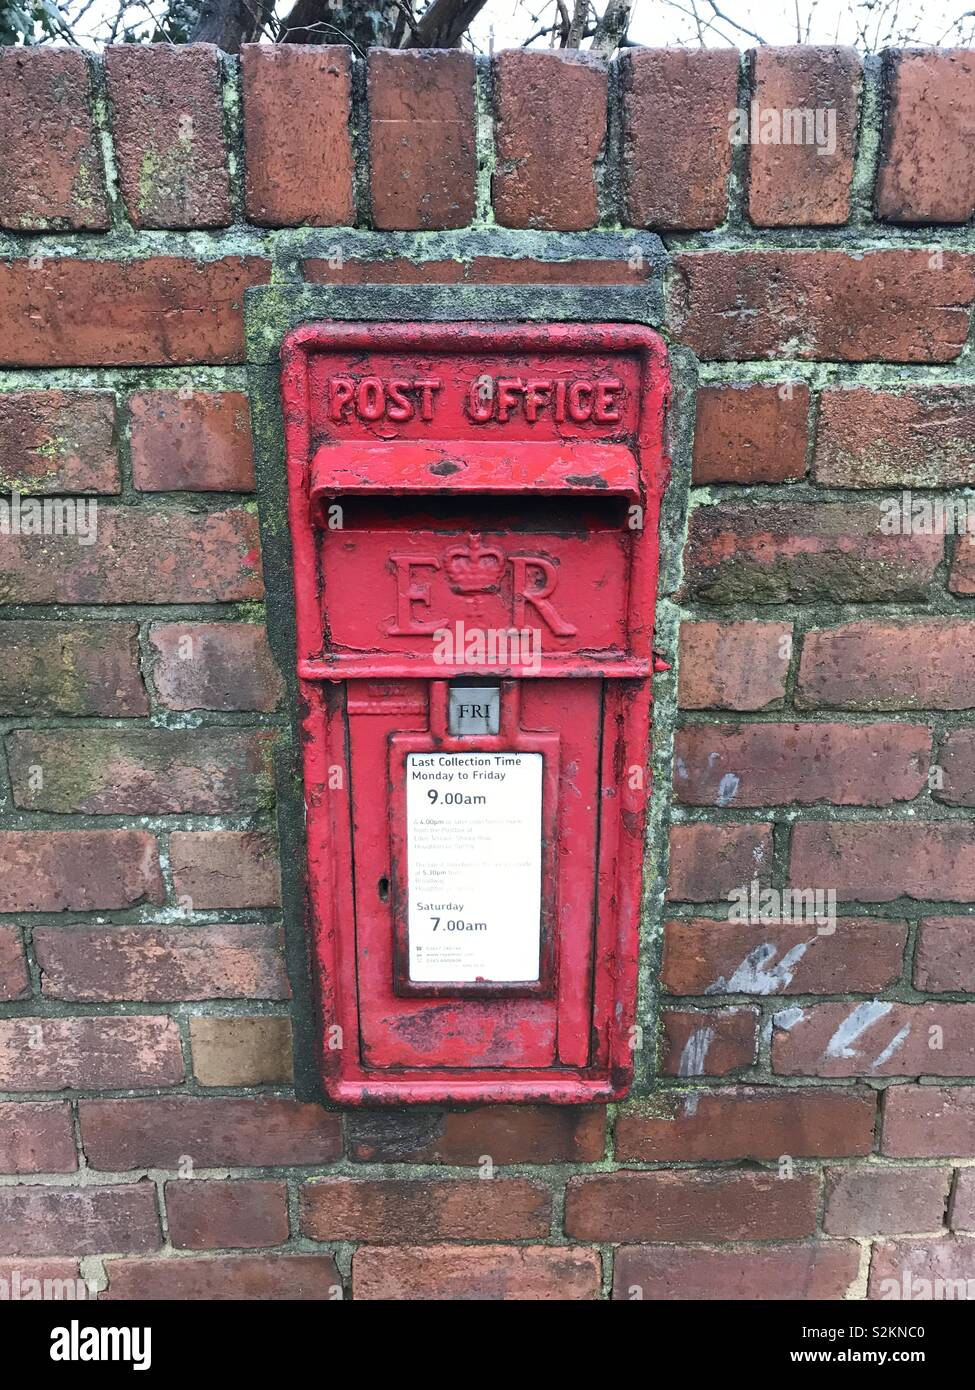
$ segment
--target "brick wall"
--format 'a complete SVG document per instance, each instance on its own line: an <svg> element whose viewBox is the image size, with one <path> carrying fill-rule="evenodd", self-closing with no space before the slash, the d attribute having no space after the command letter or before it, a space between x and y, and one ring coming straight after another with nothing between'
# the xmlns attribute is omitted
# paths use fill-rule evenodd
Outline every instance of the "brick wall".
<svg viewBox="0 0 975 1390"><path fill-rule="evenodd" d="M975 661L975 553L964 534L883 524L913 503L965 502L975 478L975 380L969 343L975 287L975 54L897 53L864 65L848 50L631 51L619 65L516 50L485 64L461 53L374 53L365 66L340 47L246 47L239 64L210 49L123 46L96 62L73 50L0 51L0 202L0 489L97 502L97 538L0 534L0 1279L79 1272L110 1297L304 1297L883 1297L889 1280L975 1277ZM289 728L284 681L267 644L245 360L244 295L249 286L300 282L348 287L374 282L447 286L461 318L468 284L600 286L650 306L676 352L677 474L692 473L686 547L669 536L657 643L675 667L656 687L657 790L648 868L670 891L650 896L641 1015L645 1030L633 1099L605 1110L533 1106L343 1113L296 1097L291 1078L292 990L283 955L271 754ZM836 930L728 921L729 894L751 885L836 890ZM818 146L760 140L784 110L827 112ZM752 102L757 144L729 141L729 112Z"/></svg>

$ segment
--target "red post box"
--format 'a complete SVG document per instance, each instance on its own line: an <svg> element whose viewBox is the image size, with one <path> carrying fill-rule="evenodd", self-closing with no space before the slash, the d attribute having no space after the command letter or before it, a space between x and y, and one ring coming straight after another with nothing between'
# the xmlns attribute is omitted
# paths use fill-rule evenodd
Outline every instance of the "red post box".
<svg viewBox="0 0 975 1390"><path fill-rule="evenodd" d="M328 1096L345 1103L521 1101L592 1102L621 1097L631 1080L645 816L659 505L668 475L662 436L669 387L664 344L653 331L634 325L361 324L330 322L302 326L287 335L282 355L305 788L310 943L320 1009L322 1074Z"/></svg>

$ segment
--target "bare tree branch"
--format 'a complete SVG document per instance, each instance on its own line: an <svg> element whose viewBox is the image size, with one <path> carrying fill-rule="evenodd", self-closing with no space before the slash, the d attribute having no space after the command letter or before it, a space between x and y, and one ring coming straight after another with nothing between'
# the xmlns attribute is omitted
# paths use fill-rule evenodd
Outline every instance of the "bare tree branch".
<svg viewBox="0 0 975 1390"><path fill-rule="evenodd" d="M626 34L633 8L634 0L609 0L603 13L597 24L591 47L591 52L608 57L613 54Z"/></svg>
<svg viewBox="0 0 975 1390"><path fill-rule="evenodd" d="M258 39L273 15L274 0L202 0L197 20L190 35L191 41L213 43L227 53L239 53L241 44Z"/></svg>

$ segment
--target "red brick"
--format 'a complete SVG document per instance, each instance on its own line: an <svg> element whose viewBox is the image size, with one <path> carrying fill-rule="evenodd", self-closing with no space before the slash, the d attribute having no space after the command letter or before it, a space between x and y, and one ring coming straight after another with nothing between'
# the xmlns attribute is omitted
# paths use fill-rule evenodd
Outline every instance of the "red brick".
<svg viewBox="0 0 975 1390"><path fill-rule="evenodd" d="M962 618L931 618L886 622L860 621L805 634L795 703L811 709L822 706L855 709L886 709L919 708L967 709L975 707L975 622Z"/></svg>
<svg viewBox="0 0 975 1390"><path fill-rule="evenodd" d="M7 736L6 745L15 806L31 810L72 811L99 814L227 813L246 814L266 806L271 775L271 748L276 735L272 730L215 729L175 730L141 728L134 732L88 728L81 737L73 731L17 731Z"/></svg>
<svg viewBox="0 0 975 1390"><path fill-rule="evenodd" d="M0 1019L0 1091L58 1091L66 1089L94 1089L119 1090L142 1086L168 1086L177 1084L185 1078L178 1025L173 1018L154 1016L88 1016L70 1018L28 1017Z"/></svg>
<svg viewBox="0 0 975 1390"><path fill-rule="evenodd" d="M476 143L475 139L474 56L458 51L370 49L368 55L369 154L372 222L379 229L421 230L463 227L473 220L475 212Z"/></svg>
<svg viewBox="0 0 975 1390"><path fill-rule="evenodd" d="M935 799L952 805L965 806L975 805L975 730L962 728L950 730L943 740L937 761L943 772L943 786L934 790Z"/></svg>
<svg viewBox="0 0 975 1390"><path fill-rule="evenodd" d="M271 656L265 626L258 624L222 622L198 623L184 622L153 624L149 633L150 644L156 654L153 679L160 702L167 708L179 710L204 709L226 711L274 711L283 693L282 678Z"/></svg>
<svg viewBox="0 0 975 1390"><path fill-rule="evenodd" d="M352 1257L353 1293L355 1300L492 1301L587 1301L599 1298L602 1269L597 1251L573 1247L485 1245L480 1246L360 1247Z"/></svg>
<svg viewBox="0 0 975 1390"><path fill-rule="evenodd" d="M290 1018L276 1016L234 1017L211 1017L191 1016L189 1023L194 1075L201 1086L253 1086L269 1084L289 1084L293 1079L293 1044Z"/></svg>
<svg viewBox="0 0 975 1390"><path fill-rule="evenodd" d="M754 99L760 111L757 127L750 130L749 161L749 217L754 224L767 227L843 225L849 219L862 71L854 48L803 45L788 47L763 47L754 51ZM824 110L828 115L830 130L820 125L807 132L801 122ZM780 140L766 143L763 137L769 133L762 117L773 112ZM798 114L799 129L788 129L785 123L789 112ZM823 138L831 135L833 150Z"/></svg>
<svg viewBox="0 0 975 1390"><path fill-rule="evenodd" d="M956 545L947 588L952 593L964 596L969 596L975 593L975 536L959 536Z"/></svg>
<svg viewBox="0 0 975 1390"><path fill-rule="evenodd" d="M664 1075L688 1077L726 1075L735 1070L753 1065L756 1059L759 1012L752 1008L732 1008L706 1011L690 1010L664 1010L662 1014L661 1069Z"/></svg>
<svg viewBox="0 0 975 1390"><path fill-rule="evenodd" d="M771 868L772 841L771 826L765 823L709 825L703 824L674 824L670 830L670 864L668 897L672 901L712 901L725 898L731 891L749 883L757 876L766 881Z"/></svg>
<svg viewBox="0 0 975 1390"><path fill-rule="evenodd" d="M925 991L975 992L975 917L941 917L925 919L920 923L914 969L914 983L917 989Z"/></svg>
<svg viewBox="0 0 975 1390"><path fill-rule="evenodd" d="M0 225L21 232L63 229L101 231L108 227L103 167L92 117L91 75L87 56L78 48L11 47L0 50L0 146L8 153L0 163Z"/></svg>
<svg viewBox="0 0 975 1390"><path fill-rule="evenodd" d="M720 807L829 803L844 805L883 805L914 799L926 785L932 745L931 731L923 726L901 723L854 725L835 723L757 723L739 724L693 724L676 733L674 786L678 799L687 804Z"/></svg>
<svg viewBox="0 0 975 1390"><path fill-rule="evenodd" d="M331 1255L270 1255L266 1256L232 1256L193 1259L110 1260L104 1264L110 1288L100 1296L102 1300L171 1301L337 1301L343 1296L341 1280Z"/></svg>
<svg viewBox="0 0 975 1390"><path fill-rule="evenodd" d="M493 178L493 200L496 219L501 226L562 231L584 230L595 225L599 217L593 166L605 142L608 78L606 64L588 53L511 49L500 52L494 59L494 92L496 127L496 168Z"/></svg>
<svg viewBox="0 0 975 1390"><path fill-rule="evenodd" d="M289 1222L287 1206L287 1185L283 1182L255 1181L208 1181L178 1180L165 1183L165 1199L170 1240L176 1249L203 1250L223 1248L245 1249L281 1245L289 1239Z"/></svg>
<svg viewBox="0 0 975 1390"><path fill-rule="evenodd" d="M946 362L957 359L966 340L975 285L972 256L951 252L899 249L850 254L842 251L792 250L687 253L677 256L671 326L684 344L703 359L744 360L787 356L804 360Z"/></svg>
<svg viewBox="0 0 975 1390"><path fill-rule="evenodd" d="M277 928L260 924L238 926L221 924L212 926L148 927L38 927L34 933L34 948L42 974L42 993L47 998L92 1002L135 1000L159 1002L236 998L286 999L289 993Z"/></svg>
<svg viewBox="0 0 975 1390"><path fill-rule="evenodd" d="M869 1236L941 1230L944 1219L950 1174L948 1169L912 1167L908 1168L872 1167L830 1169L827 1174L824 1230L831 1235Z"/></svg>
<svg viewBox="0 0 975 1390"><path fill-rule="evenodd" d="M715 482L752 483L775 483L801 479L805 476L808 429L809 387L792 382L783 384L747 383L701 387L698 392L693 455L693 482L700 484Z"/></svg>
<svg viewBox="0 0 975 1390"><path fill-rule="evenodd" d="M165 899L155 838L146 831L122 830L39 831L0 831L0 912L43 912L109 910L132 906L144 901L159 904Z"/></svg>
<svg viewBox="0 0 975 1390"><path fill-rule="evenodd" d="M859 1245L849 1240L794 1245L739 1245L720 1247L641 1246L620 1248L615 1255L613 1297L617 1300L746 1300L755 1301L844 1299L859 1269Z"/></svg>
<svg viewBox="0 0 975 1390"><path fill-rule="evenodd" d="M975 1086L954 1086L946 1088L926 1086L894 1086L884 1092L882 1153L894 1157L930 1157L969 1156L975 1148Z"/></svg>
<svg viewBox="0 0 975 1390"><path fill-rule="evenodd" d="M349 129L351 114L351 68L349 48L336 45L246 44L240 47L246 160L246 214L249 221L266 226L290 226L305 223L321 226L350 225L354 222L353 159Z"/></svg>
<svg viewBox="0 0 975 1390"><path fill-rule="evenodd" d="M427 1181L384 1179L374 1181L336 1177L305 1184L301 1191L300 1228L303 1235L319 1241L347 1240L392 1244L458 1239L469 1240L503 1240L548 1237L551 1217L551 1194L543 1185L516 1179L490 1179Z"/></svg>
<svg viewBox="0 0 975 1390"><path fill-rule="evenodd" d="M886 55L887 108L876 198L878 216L885 221L958 223L968 221L975 210L975 138L975 61L969 51L958 49L929 52L889 51Z"/></svg>
<svg viewBox="0 0 975 1390"><path fill-rule="evenodd" d="M965 1168L956 1171L949 1209L948 1223L952 1230L975 1231L975 1169Z"/></svg>
<svg viewBox="0 0 975 1390"><path fill-rule="evenodd" d="M834 931L819 931L813 921L783 926L755 921L673 920L665 923L661 981L665 989L674 995L747 994L863 993L884 989L901 978L908 923L867 917L836 919Z"/></svg>
<svg viewBox="0 0 975 1390"><path fill-rule="evenodd" d="M783 704L792 645L792 624L754 621L726 623L700 621L681 623L678 702L684 709L708 709L759 710Z"/></svg>
<svg viewBox="0 0 975 1390"><path fill-rule="evenodd" d="M202 513L122 506L97 510L97 543L80 545L77 536L0 536L0 602L39 603L177 603L238 601L263 597L257 519L244 509Z"/></svg>
<svg viewBox="0 0 975 1390"><path fill-rule="evenodd" d="M150 712L139 666L138 625L134 623L92 622L0 621L0 645L5 655L0 671L0 714L20 716L69 715L136 716Z"/></svg>
<svg viewBox="0 0 975 1390"><path fill-rule="evenodd" d="M798 886L819 886L835 890L839 901L887 902L902 896L918 899L975 902L975 828L964 822L887 822L800 823L793 828L790 882Z"/></svg>
<svg viewBox="0 0 975 1390"><path fill-rule="evenodd" d="M0 1002L8 1002L22 998L30 994L30 983L25 960L20 930L14 925L0 925Z"/></svg>
<svg viewBox="0 0 975 1390"><path fill-rule="evenodd" d="M624 139L622 165L626 179L626 224L668 231L715 228L725 221L732 146L729 136L729 114L736 106L740 55L735 48L645 48L625 51L622 60Z"/></svg>
<svg viewBox="0 0 975 1390"><path fill-rule="evenodd" d="M697 507L691 519L685 565L687 594L714 603L873 602L896 598L925 599L944 552L944 538L938 535L887 535L879 529L880 509L868 503L758 503L751 501Z"/></svg>
<svg viewBox="0 0 975 1390"><path fill-rule="evenodd" d="M59 1254L85 1255L112 1251L145 1253L161 1246L154 1185L147 1182L136 1185L69 1187L48 1187L24 1185L0 1187L0 1253L39 1256Z"/></svg>
<svg viewBox="0 0 975 1390"><path fill-rule="evenodd" d="M233 220L224 133L219 50L211 44L124 44L105 49L106 84L112 108L114 146L121 191L131 223L138 228L186 228L227 226Z"/></svg>
<svg viewBox="0 0 975 1390"><path fill-rule="evenodd" d="M304 279L313 282L352 284L376 283L417 284L491 283L532 285L549 284L646 284L653 276L655 268L647 259L601 259L541 260L528 257L470 256L464 259L424 260L394 256L379 260L364 260L352 257L329 259L309 258L302 261Z"/></svg>
<svg viewBox="0 0 975 1390"><path fill-rule="evenodd" d="M116 494L122 490L115 444L115 399L111 392L50 390L0 393L0 486L5 491L16 490L22 493L85 493Z"/></svg>
<svg viewBox="0 0 975 1390"><path fill-rule="evenodd" d="M78 1167L70 1106L64 1102L27 1102L0 1104L0 1172L7 1174L67 1173L76 1171Z"/></svg>
<svg viewBox="0 0 975 1390"><path fill-rule="evenodd" d="M815 1229L818 1181L813 1173L784 1179L771 1172L682 1170L678 1171L624 1171L569 1179L566 1195L565 1231L573 1238L597 1242L768 1239L788 1239L811 1235Z"/></svg>
<svg viewBox="0 0 975 1390"><path fill-rule="evenodd" d="M805 1088L791 1090L780 1088L727 1088L711 1091L664 1092L619 1113L616 1123L615 1150L616 1160L653 1162L745 1159L862 1156L873 1148L877 1095L868 1089L817 1090Z"/></svg>
<svg viewBox="0 0 975 1390"><path fill-rule="evenodd" d="M79 1260L47 1259L34 1260L15 1257L11 1259L0 1259L0 1298L15 1301L51 1301L84 1300L95 1296L94 1283L89 1284L82 1278Z"/></svg>
<svg viewBox="0 0 975 1390"><path fill-rule="evenodd" d="M958 487L975 482L975 389L963 386L924 386L888 391L857 387L829 389L821 393L813 469L815 480L828 486L857 488L920 487Z"/></svg>
<svg viewBox="0 0 975 1390"><path fill-rule="evenodd" d="M478 1166L487 1154L495 1166L525 1163L587 1163L600 1161L604 1156L606 1113L604 1107L528 1105L484 1106L464 1111L436 1111L417 1108L350 1112L346 1117L349 1157L362 1162L400 1162Z"/></svg>
<svg viewBox="0 0 975 1390"><path fill-rule="evenodd" d="M328 1164L341 1157L341 1116L316 1104L301 1104L287 1098L181 1097L158 1097L104 1101L82 1101L79 1107L83 1148L91 1168L114 1171L155 1167L176 1168L188 1156L196 1167L261 1167Z"/></svg>
<svg viewBox="0 0 975 1390"><path fill-rule="evenodd" d="M975 1284L975 1240L963 1238L944 1238L932 1240L908 1240L874 1244L867 1297L873 1299L904 1299L915 1301L968 1299Z"/></svg>
<svg viewBox="0 0 975 1390"><path fill-rule="evenodd" d="M176 894L180 904L190 911L212 908L239 908L276 906L280 901L280 878L276 842L273 836L257 832L209 831L187 832L173 831L170 837L170 860Z"/></svg>
<svg viewBox="0 0 975 1390"><path fill-rule="evenodd" d="M36 266L26 259L0 261L0 312L6 331L0 345L0 366L123 365L165 365L242 362L244 358L243 296L249 286L269 281L270 265L260 257L230 256L213 261L161 256L141 260L111 261L49 255Z"/></svg>
<svg viewBox="0 0 975 1390"><path fill-rule="evenodd" d="M187 399L172 391L150 391L131 396L129 402L133 486L148 492L175 490L251 492L254 488L254 472L248 398L242 392L194 392Z"/></svg>
<svg viewBox="0 0 975 1390"><path fill-rule="evenodd" d="M814 1004L775 1016L772 1040L772 1068L775 1073L827 1077L859 1075L880 1076L963 1076L975 1074L975 1004L908 1004L871 1000L867 1001Z"/></svg>

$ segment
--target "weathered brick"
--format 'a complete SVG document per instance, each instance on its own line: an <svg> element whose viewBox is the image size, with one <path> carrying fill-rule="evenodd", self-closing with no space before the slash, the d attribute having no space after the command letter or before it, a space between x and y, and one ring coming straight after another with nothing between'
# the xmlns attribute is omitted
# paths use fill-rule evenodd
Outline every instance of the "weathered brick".
<svg viewBox="0 0 975 1390"><path fill-rule="evenodd" d="M178 1026L173 1018L152 1016L88 1016L70 1018L28 1017L0 1019L0 1089L11 1091L58 1091L72 1088L119 1090L142 1086L171 1086L183 1081L184 1071Z"/></svg>
<svg viewBox="0 0 975 1390"><path fill-rule="evenodd" d="M975 992L975 917L941 917L924 919L920 924L914 966L914 983L917 989L925 991Z"/></svg>
<svg viewBox="0 0 975 1390"><path fill-rule="evenodd" d="M248 511L233 509L209 514L124 506L98 509L96 543L80 545L76 536L0 536L0 602L33 603L177 603L238 601L263 597L257 521Z"/></svg>
<svg viewBox="0 0 975 1390"><path fill-rule="evenodd" d="M274 732L230 729L170 730L140 728L136 732L86 729L81 737L73 731L17 731L7 736L6 745L15 805L30 810L71 811L99 814L225 813L246 814L266 806Z"/></svg>
<svg viewBox="0 0 975 1390"><path fill-rule="evenodd" d="M783 704L792 646L792 624L754 621L725 623L709 621L682 622L680 632L678 703L684 709L706 709L761 710Z"/></svg>
<svg viewBox="0 0 975 1390"><path fill-rule="evenodd" d="M182 1156L188 1156L196 1168L223 1166L259 1167L328 1164L341 1157L341 1116L314 1104L302 1104L286 1098L157 1097L106 1101L82 1101L79 1107L82 1141L91 1168L114 1171L153 1167L176 1168Z"/></svg>
<svg viewBox="0 0 975 1390"><path fill-rule="evenodd" d="M754 51L754 94L760 115L750 130L748 211L751 221L758 226L841 226L849 219L862 71L855 49L804 44L788 47L763 47Z"/></svg>
<svg viewBox="0 0 975 1390"><path fill-rule="evenodd" d="M889 622L859 621L805 634L796 691L796 703L807 708L826 707L879 710L921 708L964 709L975 707L975 623L965 618L921 618Z"/></svg>
<svg viewBox="0 0 975 1390"><path fill-rule="evenodd" d="M701 824L674 824L670 830L670 863L668 896L671 901L711 901L725 898L732 890L748 884L756 876L766 882L771 868L772 841L771 827L768 823L711 825Z"/></svg>
<svg viewBox="0 0 975 1390"><path fill-rule="evenodd" d="M151 391L130 396L129 403L132 470L134 487L148 492L177 490L253 492L254 474L248 398L242 392L196 392L185 398L173 391Z"/></svg>
<svg viewBox="0 0 975 1390"><path fill-rule="evenodd" d="M551 1195L544 1185L516 1179L423 1181L386 1179L371 1180L336 1177L304 1184L301 1190L300 1227L302 1234L316 1240L347 1240L391 1244L458 1239L471 1240L503 1240L548 1237L550 1225Z"/></svg>
<svg viewBox="0 0 975 1390"><path fill-rule="evenodd" d="M342 1297L342 1282L331 1255L269 1255L265 1256L228 1256L213 1258L110 1260L104 1265L109 1281L108 1291L100 1295L102 1300L195 1301L248 1300L333 1301Z"/></svg>
<svg viewBox="0 0 975 1390"><path fill-rule="evenodd" d="M0 366L121 365L166 365L239 362L244 360L243 295L248 286L269 281L270 263L258 257L230 256L214 261L165 256L118 262L42 254L40 262L24 259L0 261L0 313L6 328L0 344Z"/></svg>
<svg viewBox="0 0 975 1390"><path fill-rule="evenodd" d="M375 260L354 257L308 258L301 261L304 278L311 282L350 284L377 283L410 284L584 284L646 284L661 269L649 257L549 260L512 256L466 256L459 250L455 259L425 260L396 256Z"/></svg>
<svg viewBox="0 0 975 1390"><path fill-rule="evenodd" d="M356 1300L491 1301L585 1301L599 1298L602 1265L597 1251L574 1247L484 1245L478 1246L427 1245L414 1247L363 1247L354 1252L352 1268L353 1295Z"/></svg>
<svg viewBox="0 0 975 1390"><path fill-rule="evenodd" d="M25 997L30 994L30 983L25 960L22 940L19 928L13 925L0 925L0 1002L8 1002Z"/></svg>
<svg viewBox="0 0 975 1390"><path fill-rule="evenodd" d="M144 900L159 905L164 899L156 840L151 834L137 830L0 831L0 912L46 912L108 910L133 906Z"/></svg>
<svg viewBox="0 0 975 1390"><path fill-rule="evenodd" d="M917 1301L967 1299L975 1283L975 1240L960 1237L929 1240L910 1240L875 1243L873 1250L867 1296L872 1299Z"/></svg>
<svg viewBox="0 0 975 1390"><path fill-rule="evenodd" d="M64 1102L27 1102L0 1104L0 1172L7 1174L68 1173L76 1171L78 1167L70 1106Z"/></svg>
<svg viewBox="0 0 975 1390"><path fill-rule="evenodd" d="M948 1215L948 1224L952 1230L975 1232L975 1169L970 1168L956 1170ZM911 1168L912 1173L919 1170Z"/></svg>
<svg viewBox="0 0 975 1390"><path fill-rule="evenodd" d="M864 1156L872 1150L876 1112L876 1094L868 1089L818 1090L805 1087L794 1091L781 1088L727 1088L711 1091L666 1092L621 1111L615 1125L615 1153L618 1161L687 1161L741 1159L777 1159L784 1153L796 1158L815 1157Z"/></svg>
<svg viewBox="0 0 975 1390"><path fill-rule="evenodd" d="M901 897L975 903L975 827L963 822L888 822L798 823L793 831L789 882L797 886L818 886L835 890L839 901L886 902Z"/></svg>
<svg viewBox="0 0 975 1390"><path fill-rule="evenodd" d="M39 1256L59 1254L93 1254L107 1252L145 1252L158 1249L161 1241L153 1184L147 1183L112 1186L91 1185L77 1188L22 1185L0 1187L0 1253Z"/></svg>
<svg viewBox="0 0 975 1390"><path fill-rule="evenodd" d="M249 221L266 226L288 226L305 223L321 226L350 225L355 221L352 148L349 130L351 114L351 65L349 48L336 45L246 44L240 47L246 160L246 213Z"/></svg>
<svg viewBox="0 0 975 1390"><path fill-rule="evenodd" d="M801 1174L785 1181L772 1172L683 1170L677 1171L626 1171L570 1178L566 1193L565 1230L571 1238L600 1242L767 1239L801 1238L813 1234L816 1222L818 1180L814 1174Z"/></svg>
<svg viewBox="0 0 975 1390"><path fill-rule="evenodd" d="M271 1016L213 1018L192 1016L189 1023L194 1075L200 1084L206 1086L250 1086L287 1083L293 1079L291 1019Z"/></svg>
<svg viewBox="0 0 975 1390"><path fill-rule="evenodd" d="M5 655L0 670L0 714L18 716L69 715L134 716L148 714L149 706L139 666L138 627L136 623L0 621L0 647Z"/></svg>
<svg viewBox="0 0 975 1390"><path fill-rule="evenodd" d="M854 725L835 723L760 723L738 724L694 724L679 730L676 736L674 786L678 799L687 804L720 807L831 803L842 805L883 805L914 799L926 785L932 745L931 729L901 722Z"/></svg>
<svg viewBox="0 0 975 1390"><path fill-rule="evenodd" d="M880 530L881 509L873 503L758 503L750 501L697 507L692 516L685 560L686 594L713 603L874 602L897 598L924 599L943 556L945 539L938 535L888 535Z"/></svg>
<svg viewBox="0 0 975 1390"><path fill-rule="evenodd" d="M494 57L496 168L493 178L493 200L496 219L501 226L559 231L585 230L595 225L599 217L593 167L606 139L607 67L603 61L587 53L508 49Z"/></svg>
<svg viewBox="0 0 975 1390"><path fill-rule="evenodd" d="M63 229L101 231L109 226L103 167L92 117L91 74L87 57L79 48L27 47L4 47L0 52L0 147L8 153L0 163L0 226L23 232Z"/></svg>
<svg viewBox="0 0 975 1390"><path fill-rule="evenodd" d="M622 165L626 182L625 219L628 225L654 228L664 231L715 228L725 221L728 183L733 149L729 134L729 114L736 106L740 56L736 48L675 48L625 50L622 59L624 142ZM687 177L689 167L694 169L694 178Z"/></svg>
<svg viewBox="0 0 975 1390"><path fill-rule="evenodd" d="M170 1240L176 1249L201 1250L226 1248L243 1249L276 1246L286 1242L289 1236L289 1222L287 1206L287 1186L284 1182L262 1181L212 1181L179 1180L167 1182L164 1187Z"/></svg>
<svg viewBox="0 0 975 1390"><path fill-rule="evenodd" d="M809 389L804 384L791 382L782 384L748 383L705 386L698 390L693 452L693 481L697 483L728 482L740 484L776 483L800 479L805 476L808 427Z"/></svg>
<svg viewBox="0 0 975 1390"><path fill-rule="evenodd" d="M881 160L876 191L877 215L885 221L916 223L932 222L955 223L968 221L975 209L975 61L969 50L890 51L885 55L887 100Z"/></svg>
<svg viewBox="0 0 975 1390"><path fill-rule="evenodd" d="M975 535L959 536L955 549L948 582L948 591L963 596L969 596L975 593Z"/></svg>
<svg viewBox="0 0 975 1390"><path fill-rule="evenodd" d="M955 1086L944 1088L924 1084L924 1086L893 1086L884 1092L882 1153L894 1157L942 1157L970 1155L975 1147L975 1086Z"/></svg>
<svg viewBox="0 0 975 1390"><path fill-rule="evenodd" d="M856 1277L859 1266L859 1247L853 1240L788 1245L738 1245L719 1247L639 1246L618 1248L614 1263L613 1299L619 1300L745 1300L754 1301L843 1299Z"/></svg>
<svg viewBox="0 0 975 1390"><path fill-rule="evenodd" d="M963 386L925 386L886 391L860 387L828 389L821 394L813 466L815 480L828 486L856 488L907 487L959 487L975 482L975 389ZM899 518L900 498L894 498L898 511L893 514Z"/></svg>
<svg viewBox="0 0 975 1390"><path fill-rule="evenodd" d="M975 1004L908 1004L874 1000L858 1002L821 1003L775 1015L772 1038L772 1069L777 1073L829 1077L859 1075L880 1076L965 1076L975 1074Z"/></svg>
<svg viewBox="0 0 975 1390"><path fill-rule="evenodd" d="M942 742L937 761L943 772L943 786L935 788L933 794L936 799L952 805L965 806L975 805L975 730L963 728L950 730Z"/></svg>
<svg viewBox="0 0 975 1390"><path fill-rule="evenodd" d="M498 1166L520 1163L598 1162L605 1152L605 1107L547 1106L530 1104L485 1106L463 1112L419 1109L349 1112L346 1123L350 1158L365 1162L401 1162L479 1166L485 1154Z"/></svg>
<svg viewBox="0 0 975 1390"><path fill-rule="evenodd" d="M80 493L117 494L122 490L115 444L115 398L111 392L51 390L0 393L0 490L27 493L67 494Z"/></svg>
<svg viewBox="0 0 975 1390"><path fill-rule="evenodd" d="M204 709L226 711L274 711L283 693L283 681L270 653L266 628L260 624L226 622L198 623L184 622L152 624L149 633L150 644L156 654L153 680L159 699L167 708L179 710Z"/></svg>
<svg viewBox="0 0 975 1390"><path fill-rule="evenodd" d="M42 974L42 992L45 997L88 1002L135 1000L158 1002L231 998L287 999L289 991L281 953L278 928L262 924L218 926L141 927L37 927L34 933L34 948Z"/></svg>
<svg viewBox="0 0 975 1390"><path fill-rule="evenodd" d="M942 1229L951 1170L934 1168L870 1167L831 1169L827 1173L824 1230L831 1235L866 1236L934 1231Z"/></svg>
<svg viewBox="0 0 975 1390"><path fill-rule="evenodd" d="M688 1077L723 1075L754 1064L757 1054L759 1012L752 1008L726 1008L707 1011L666 1009L661 1016L661 1070L664 1075Z"/></svg>
<svg viewBox="0 0 975 1390"><path fill-rule="evenodd" d="M219 50L211 44L124 44L106 48L105 65L108 93L112 108L114 145L120 185L129 219L138 228L187 228L228 226L232 220L229 178L224 134Z"/></svg>
<svg viewBox="0 0 975 1390"><path fill-rule="evenodd" d="M176 895L182 906L190 911L211 908L243 908L276 906L280 901L280 876L276 842L273 835L258 832L206 831L183 832L174 830L170 837L170 860Z"/></svg>
<svg viewBox="0 0 975 1390"><path fill-rule="evenodd" d="M474 56L458 51L370 49L368 56L370 195L373 226L382 229L422 230L463 227L473 220L475 212L476 143L475 139Z"/></svg>
<svg viewBox="0 0 975 1390"><path fill-rule="evenodd" d="M806 360L921 362L948 362L957 358L966 340L975 288L973 257L955 252L932 254L925 250L897 249L852 254L833 250L801 250L685 253L678 256L670 323L684 344L704 359L745 360L786 356Z"/></svg>

